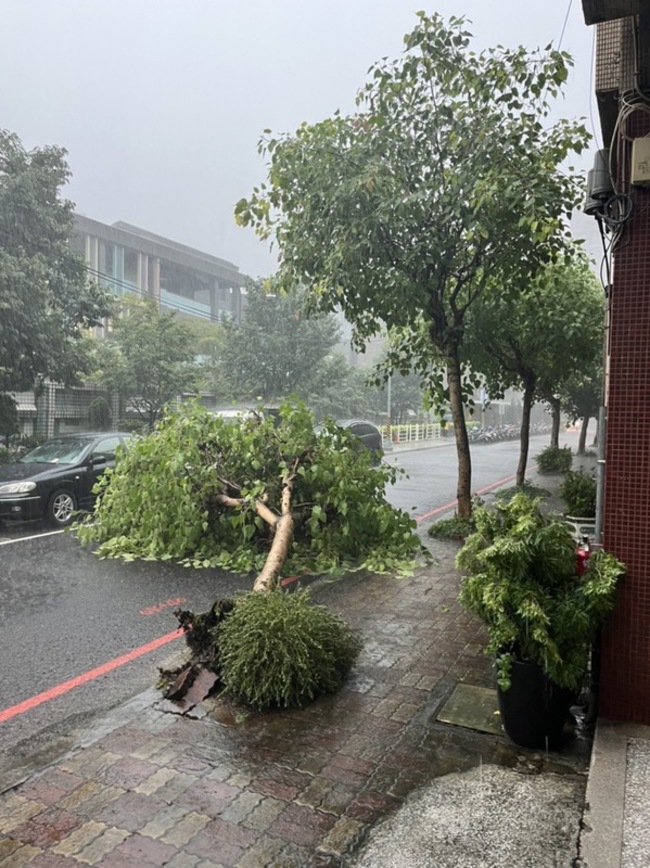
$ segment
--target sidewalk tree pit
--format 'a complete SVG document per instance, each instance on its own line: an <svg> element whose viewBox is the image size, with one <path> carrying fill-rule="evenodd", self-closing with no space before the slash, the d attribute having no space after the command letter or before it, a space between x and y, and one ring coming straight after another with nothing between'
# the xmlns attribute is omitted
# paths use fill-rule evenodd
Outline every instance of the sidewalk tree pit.
<svg viewBox="0 0 650 868"><path fill-rule="evenodd" d="M364 568L374 572L409 572L423 548L415 532L415 522L407 513L391 506L385 498L385 484L395 481L398 471L385 463L373 468L371 455L351 433L326 420L316 435L313 414L301 402L286 402L274 418L255 413L234 425L193 404L162 420L151 435L139 439L118 456L115 468L101 478L95 512L76 528L83 543L95 543L100 557L176 561L193 568L220 568L239 573L254 573L253 592L264 592L265 601L220 601L207 614L179 613L192 653L191 666L212 668L222 674L221 649L209 647L227 635L231 616L270 666L285 667L284 675L275 678L267 669L269 690L265 697L243 687L242 648L234 652L232 640L224 657L231 666L227 690L259 708L311 700L318 692L332 690L357 657L360 641L337 619L299 594L295 602L280 603L278 599L294 597L278 589L281 574L322 573ZM291 659L309 687L304 690L277 687L282 677L289 686L288 660L279 653L281 634L261 636L260 625L284 631L284 641L302 643ZM311 661L324 672L320 680L305 677ZM324 646L325 625L333 639ZM259 613L268 605L268 617Z"/></svg>

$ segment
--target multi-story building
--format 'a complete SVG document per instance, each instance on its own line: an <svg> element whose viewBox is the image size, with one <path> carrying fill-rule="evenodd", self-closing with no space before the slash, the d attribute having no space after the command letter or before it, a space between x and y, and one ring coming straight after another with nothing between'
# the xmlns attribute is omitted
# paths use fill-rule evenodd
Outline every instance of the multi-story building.
<svg viewBox="0 0 650 868"><path fill-rule="evenodd" d="M195 249L123 222L108 225L81 215L76 215L76 231L71 243L73 248L84 257L90 278L109 288L114 296L133 294L154 299L161 308L176 311L181 315L217 323L230 319L240 321L245 301L244 289L247 277L231 262ZM20 426L23 433L50 436L57 433L88 427L88 414L91 403L103 393L95 387L71 388L47 381L36 393L26 392L16 396ZM113 419L117 421L117 408L113 406Z"/></svg>
<svg viewBox="0 0 650 868"><path fill-rule="evenodd" d="M91 276L107 287L117 296L134 293L154 299L161 307L178 311L183 314L215 322L232 318L241 319L244 286L247 279L233 263L120 221L110 225L76 214L76 232L71 245L84 257Z"/></svg>

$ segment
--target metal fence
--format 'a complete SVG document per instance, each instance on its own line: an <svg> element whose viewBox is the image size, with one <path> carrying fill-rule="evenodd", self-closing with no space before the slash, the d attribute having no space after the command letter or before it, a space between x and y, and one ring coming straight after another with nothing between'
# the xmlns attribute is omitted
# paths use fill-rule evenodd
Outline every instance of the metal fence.
<svg viewBox="0 0 650 868"><path fill-rule="evenodd" d="M35 435L48 438L58 434L98 428L98 419L102 417L97 411L97 402L101 402L105 408L103 423L100 427L107 430L115 430L119 422L119 412L116 400L111 400L107 393L95 387L67 387L53 383L46 383L40 388L32 392L17 393L13 395L17 405L20 433L25 436Z"/></svg>
<svg viewBox="0 0 650 868"><path fill-rule="evenodd" d="M389 425L381 426L382 435L396 444L420 441L426 441L437 440L447 435L447 431L438 423L421 423L419 424Z"/></svg>

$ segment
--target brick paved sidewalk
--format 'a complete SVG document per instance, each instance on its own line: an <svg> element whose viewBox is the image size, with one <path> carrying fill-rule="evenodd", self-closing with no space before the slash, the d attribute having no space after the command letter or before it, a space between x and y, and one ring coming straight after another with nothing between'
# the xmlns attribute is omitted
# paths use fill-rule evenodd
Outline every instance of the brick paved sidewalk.
<svg viewBox="0 0 650 868"><path fill-rule="evenodd" d="M460 680L487 686L492 683L490 661L482 654L482 629L457 603L458 577L453 565L455 545L435 542L436 563L406 580L357 574L334 583L316 584L315 598L346 617L362 631L366 644L359 664L342 691L298 711L238 717L224 702L204 703L196 720L161 711L154 690L118 711L61 760L0 797L0 867L77 868L84 865L118 868L235 866L243 868L345 865L372 825L437 774L470 768L481 761L502 761L510 749L504 739L435 723L436 712Z"/></svg>

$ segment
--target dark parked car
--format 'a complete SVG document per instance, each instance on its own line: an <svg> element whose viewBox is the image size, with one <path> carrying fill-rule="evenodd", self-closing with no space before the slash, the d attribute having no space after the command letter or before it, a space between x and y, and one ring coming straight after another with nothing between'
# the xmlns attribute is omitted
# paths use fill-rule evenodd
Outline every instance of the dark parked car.
<svg viewBox="0 0 650 868"><path fill-rule="evenodd" d="M379 462L382 454L383 444L383 439L380 431L375 425L369 422L361 420L337 420L337 423L340 427L349 429L363 444L366 448L370 450Z"/></svg>
<svg viewBox="0 0 650 868"><path fill-rule="evenodd" d="M373 424L363 420L336 420L336 424L341 428L348 429L359 441L364 446L371 451L373 458L373 464L376 466L380 462L383 455L383 440L380 430ZM317 425L315 429L317 432L322 430L322 425Z"/></svg>
<svg viewBox="0 0 650 868"><path fill-rule="evenodd" d="M56 527L66 527L73 519L73 513L79 509L90 510L94 503L93 487L104 470L114 465L117 447L125 444L132 435L120 432L63 434L45 442L25 455L15 463L0 465L0 518L7 520L21 520L44 519Z"/></svg>

